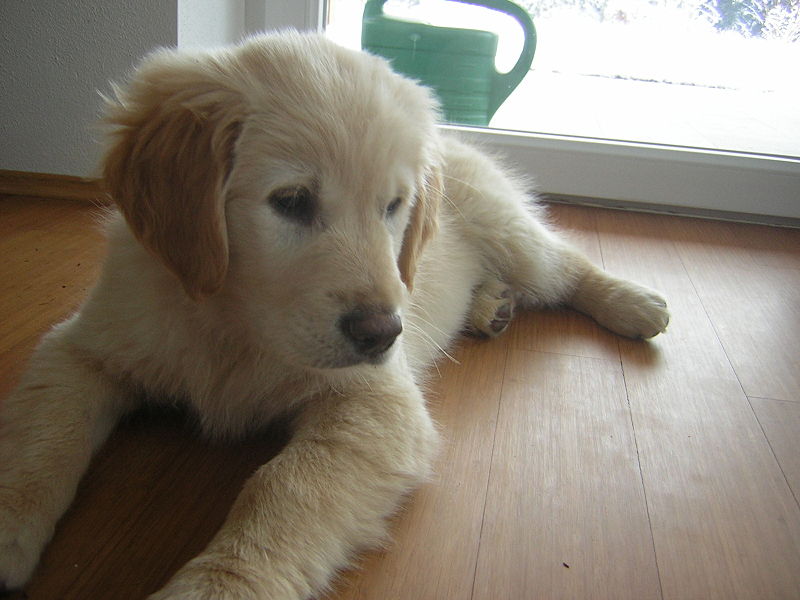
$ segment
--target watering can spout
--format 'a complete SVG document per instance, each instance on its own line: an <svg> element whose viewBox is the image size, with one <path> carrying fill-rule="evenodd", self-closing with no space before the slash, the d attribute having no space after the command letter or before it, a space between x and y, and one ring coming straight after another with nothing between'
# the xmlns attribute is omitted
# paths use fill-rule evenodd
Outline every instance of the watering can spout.
<svg viewBox="0 0 800 600"><path fill-rule="evenodd" d="M458 3L482 6L511 16L521 25L524 35L523 49L514 67L507 73L499 73L494 66L499 36L488 31L435 26L393 18L384 14L383 6L387 0L368 0L365 6L362 23L362 48L370 52L388 58L395 70L432 88L439 98L444 118L447 122L470 125L487 126L495 112L522 80L529 70L536 47L536 30L530 17L524 9L508 0L459 0Z"/></svg>

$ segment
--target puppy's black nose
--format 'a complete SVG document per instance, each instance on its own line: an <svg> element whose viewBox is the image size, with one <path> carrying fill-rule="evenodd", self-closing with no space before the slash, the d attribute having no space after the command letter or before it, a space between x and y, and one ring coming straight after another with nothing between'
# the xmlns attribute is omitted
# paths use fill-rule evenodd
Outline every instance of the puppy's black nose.
<svg viewBox="0 0 800 600"><path fill-rule="evenodd" d="M358 308L343 316L340 320L340 327L344 334L359 353L369 358L375 358L390 348L397 337L402 331L402 322L398 314L387 310Z"/></svg>

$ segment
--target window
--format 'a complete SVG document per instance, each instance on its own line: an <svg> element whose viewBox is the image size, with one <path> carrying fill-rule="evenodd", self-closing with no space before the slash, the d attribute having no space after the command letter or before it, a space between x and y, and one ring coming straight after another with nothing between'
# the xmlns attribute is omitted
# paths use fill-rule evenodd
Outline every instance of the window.
<svg viewBox="0 0 800 600"><path fill-rule="evenodd" d="M539 39L532 71L494 115L490 129L454 126L465 136L499 148L525 171L535 174L542 191L556 195L800 218L800 109L800 77L790 65L800 62L799 24L797 0L767 6L768 0L749 0L761 12L730 14L731 0L715 0L714 11L700 11L701 0L554 0L536 3L535 20ZM450 25L458 11L461 27L493 27L499 34L498 67L507 69L519 53L521 30L510 17L476 15L472 7L442 0L389 0L386 13ZM325 10L312 0L294 5L293 25L306 28L323 22L332 38L350 47L359 47L363 0L330 0ZM746 121L739 116L748 112L755 116ZM735 102L722 102L736 96Z"/></svg>

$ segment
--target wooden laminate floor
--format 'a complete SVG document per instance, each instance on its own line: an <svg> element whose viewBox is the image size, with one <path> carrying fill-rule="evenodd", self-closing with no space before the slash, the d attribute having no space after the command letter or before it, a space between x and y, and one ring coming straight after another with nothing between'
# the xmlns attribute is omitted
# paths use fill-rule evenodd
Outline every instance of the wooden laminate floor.
<svg viewBox="0 0 800 600"><path fill-rule="evenodd" d="M385 550L364 556L357 569L343 574L327 600L707 599L800 599L800 231L554 205L552 218L590 257L610 271L659 289L671 303L672 319L668 332L648 343L619 339L579 314L560 310L524 315L497 342L464 339L437 368L429 405L446 439L434 479L413 495L393 523L394 541ZM140 414L121 425L95 461L26 591L28 599L138 599L152 592L210 539L247 475L277 452L282 440L280 430L241 444L214 445L198 439L179 414ZM94 208L81 203L6 197L0 203L0 399L11 389L40 333L77 307L96 275L104 249Z"/></svg>

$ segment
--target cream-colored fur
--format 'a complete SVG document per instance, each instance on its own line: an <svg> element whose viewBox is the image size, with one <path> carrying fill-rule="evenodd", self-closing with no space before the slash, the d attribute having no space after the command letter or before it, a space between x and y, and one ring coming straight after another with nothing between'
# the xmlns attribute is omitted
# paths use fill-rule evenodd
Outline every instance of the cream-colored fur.
<svg viewBox="0 0 800 600"><path fill-rule="evenodd" d="M152 403L182 401L195 412L208 435L241 436L282 415L293 417L293 436L284 450L250 478L215 539L151 598L294 599L318 595L359 550L382 542L385 519L430 469L438 438L419 386L426 370L465 326L495 336L514 307L568 304L595 317L604 326L629 337L650 337L664 330L669 316L658 294L600 271L546 228L522 186L482 153L437 132L434 101L426 90L396 75L378 58L341 49L320 37L289 33L252 39L232 49L210 53L157 52L144 61L107 109L112 138L104 164L105 181L120 212L109 225L110 252L98 283L79 312L44 337L17 389L3 402L0 417L0 582L11 588L25 585L90 459L121 416L146 396ZM349 338L347 315L373 315L382 329L402 320L403 332L390 347L365 351Z"/></svg>

